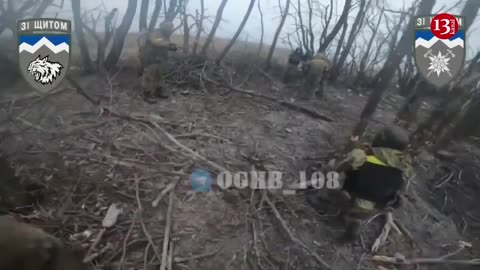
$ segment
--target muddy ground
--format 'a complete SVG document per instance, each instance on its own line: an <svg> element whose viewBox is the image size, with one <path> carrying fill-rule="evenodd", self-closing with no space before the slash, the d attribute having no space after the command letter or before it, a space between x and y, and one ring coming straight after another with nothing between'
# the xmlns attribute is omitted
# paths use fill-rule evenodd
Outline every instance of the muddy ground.
<svg viewBox="0 0 480 270"><path fill-rule="evenodd" d="M372 261L369 251L383 224L381 216L364 227L360 243L356 245L341 245L337 240L343 229L335 215L338 209L331 204L320 214L308 205L302 192L295 195L263 194L259 191L214 188L210 193L193 193L189 181L190 172L198 168L208 169L216 176L219 166L234 172L265 169L285 172L285 181L297 181L299 170L322 167L331 156L339 153L367 98L343 86L329 86L325 99L300 102L296 99L296 90L254 73L249 79L233 78L243 88L301 105L334 119L329 122L314 118L275 103L188 78L170 77L170 98L150 105L143 100L135 70L123 69L116 74L102 78L71 73L88 95L101 102L98 106L88 101L66 82L52 93L38 96L21 83L2 93L2 130L10 130L3 137L1 147L9 156L21 177L41 183L46 187L47 195L40 203L23 207L21 217L59 236L87 256L92 269L157 269L162 255L167 223L171 223L170 238L173 245L174 269L328 269L321 261L335 269L471 269L465 265L448 265L444 263L409 265L380 264ZM480 209L477 205L479 188L477 169L479 156L475 140L454 145L448 158L441 159L423 150L417 159L417 177L409 186L408 199L404 207L394 212L394 218L407 230L401 235L393 230L385 245L376 255L403 256L407 258L438 258L459 250L459 240L472 243L473 247L462 250L448 258L465 260L475 258L480 227ZM391 93L381 105L371 125L372 130L392 121L395 111L391 104L400 105L402 98ZM99 239L103 219L110 204L117 204L123 211L114 227L107 229ZM171 183L177 183L172 196L165 195L156 208L151 202Z"/></svg>

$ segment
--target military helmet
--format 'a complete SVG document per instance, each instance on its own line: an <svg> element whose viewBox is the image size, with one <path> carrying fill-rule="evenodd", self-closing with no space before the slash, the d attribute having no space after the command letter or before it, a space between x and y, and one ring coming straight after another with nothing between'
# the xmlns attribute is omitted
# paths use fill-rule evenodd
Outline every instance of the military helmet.
<svg viewBox="0 0 480 270"><path fill-rule="evenodd" d="M161 23L159 27L159 31L162 36L166 38L169 38L171 35L173 31L174 25L172 22L165 21Z"/></svg>
<svg viewBox="0 0 480 270"><path fill-rule="evenodd" d="M376 134L374 138L372 143L372 147L379 147L390 148L402 151L406 150L409 144L409 135L406 129L396 126L392 125L385 127Z"/></svg>

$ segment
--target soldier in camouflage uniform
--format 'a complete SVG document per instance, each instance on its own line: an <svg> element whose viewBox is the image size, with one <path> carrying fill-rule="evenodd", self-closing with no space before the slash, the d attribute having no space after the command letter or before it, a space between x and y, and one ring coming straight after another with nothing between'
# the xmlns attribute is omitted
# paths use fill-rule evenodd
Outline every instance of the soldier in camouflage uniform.
<svg viewBox="0 0 480 270"><path fill-rule="evenodd" d="M291 82L297 77L298 69L297 69L302 60L303 54L303 52L301 48L296 48L289 56L287 65L283 78L283 82L287 84Z"/></svg>
<svg viewBox="0 0 480 270"><path fill-rule="evenodd" d="M166 89L162 78L171 71L171 66L168 60L169 52L178 50L175 44L170 42L170 37L173 31L173 23L169 22L163 22L160 26L159 32L149 33L144 33L141 37L139 41L140 69L140 73L142 76L141 83L147 101L155 97L163 98L167 98Z"/></svg>
<svg viewBox="0 0 480 270"><path fill-rule="evenodd" d="M343 210L343 215L346 225L346 230L342 240L347 241L354 241L357 237L360 231L361 224L383 209L388 208L397 208L401 206L402 198L406 184L414 176L411 158L406 151L409 143L409 137L407 131L399 127L394 126L390 126L383 129L375 136L371 145L365 145L361 148L358 148L349 153L346 158L335 166L335 170L340 173L345 173L345 181L341 191L349 200L347 208Z"/></svg>
<svg viewBox="0 0 480 270"><path fill-rule="evenodd" d="M310 59L302 63L301 69L304 74L305 78L304 87L305 94L304 98L309 99L314 98L315 95L319 97L323 97L324 91L325 86L328 73L331 67L331 63L326 56L320 53L318 53Z"/></svg>
<svg viewBox="0 0 480 270"><path fill-rule="evenodd" d="M344 170L346 175L345 183L342 189L347 192L351 197L351 205L345 213L346 229L345 236L345 240L355 240L359 233L361 224L379 211L388 207L396 208L400 207L407 182L412 179L414 175L412 165L412 161L410 155L406 152L409 142L408 132L404 129L394 126L390 126L381 130L373 139L371 146L367 146L362 149L356 149L354 154L350 154L350 169ZM339 164L339 171L349 163L348 158L344 165Z"/></svg>

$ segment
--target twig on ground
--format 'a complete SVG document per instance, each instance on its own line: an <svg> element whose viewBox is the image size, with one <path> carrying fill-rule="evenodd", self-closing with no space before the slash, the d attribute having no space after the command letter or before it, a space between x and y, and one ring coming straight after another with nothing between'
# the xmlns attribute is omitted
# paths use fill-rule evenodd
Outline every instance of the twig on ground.
<svg viewBox="0 0 480 270"><path fill-rule="evenodd" d="M137 211L135 211L133 215L130 227L124 239L122 249L122 254L119 265L118 269L120 270L123 269L123 266L126 254L127 248L127 242L132 232L136 222Z"/></svg>
<svg viewBox="0 0 480 270"><path fill-rule="evenodd" d="M70 82L77 92L91 103L97 106L101 104L99 103L101 102L97 101L88 94L85 91L79 84L78 82L71 77L69 76L66 77L66 78L68 82Z"/></svg>
<svg viewBox="0 0 480 270"><path fill-rule="evenodd" d="M166 269L168 262L168 250L170 239L171 226L172 220L172 216L174 200L175 193L174 192L170 192L169 197L169 202L166 219L165 233L164 234L163 249L162 253L160 270L166 270Z"/></svg>
<svg viewBox="0 0 480 270"><path fill-rule="evenodd" d="M357 270L360 270L361 268L361 266L363 262L364 258L366 254L364 253L363 253L360 259L359 263L357 267Z"/></svg>
<svg viewBox="0 0 480 270"><path fill-rule="evenodd" d="M85 262L87 263L92 261L106 253L108 250L113 249L113 246L109 243L107 243L99 252L95 253L94 253L88 257L85 258Z"/></svg>
<svg viewBox="0 0 480 270"><path fill-rule="evenodd" d="M171 241L170 243L170 247L168 257L168 265L167 269L169 270L173 270L173 262L174 248L175 246L174 241Z"/></svg>
<svg viewBox="0 0 480 270"><path fill-rule="evenodd" d="M144 233L149 243L152 247L154 251L155 256L160 260L162 258L159 251L157 246L155 245L152 237L148 231L144 222L143 217L143 209L139 194L139 185L140 179L136 174L135 179L136 177L135 186L136 198L137 202L138 212L139 217L141 226Z"/></svg>
<svg viewBox="0 0 480 270"><path fill-rule="evenodd" d="M372 257L373 261L386 263L393 264L403 265L424 264L447 264L470 265L480 265L480 259L462 260L449 260L441 257L439 258L411 258L411 259L396 257L392 257L376 255Z"/></svg>
<svg viewBox="0 0 480 270"><path fill-rule="evenodd" d="M406 229L404 225L399 222L398 220L394 220L394 223L398 229L402 232L402 235L407 237L411 244L414 249L416 245L415 240L411 233Z"/></svg>
<svg viewBox="0 0 480 270"><path fill-rule="evenodd" d="M159 203L163 198L166 194L175 189L175 188L177 184L180 180L180 177L177 177L173 182L168 184L160 193L152 203L153 208L154 207L157 207Z"/></svg>
<svg viewBox="0 0 480 270"><path fill-rule="evenodd" d="M439 188L448 183L453 177L455 173L456 172L451 172L445 179L445 180L438 184L434 186L435 189Z"/></svg>
<svg viewBox="0 0 480 270"><path fill-rule="evenodd" d="M219 247L218 249L212 252L207 253L199 255L195 255L190 257L184 258L179 257L175 257L173 261L176 263L181 263L188 262L192 260L197 260L202 259L208 257L214 256L216 254L220 251L221 251L223 247Z"/></svg>
<svg viewBox="0 0 480 270"><path fill-rule="evenodd" d="M92 254L95 250L97 245L98 245L102 238L102 237L106 230L105 228L102 228L99 232L97 236L87 252L83 261L85 263L90 262L91 260L90 258Z"/></svg>
<svg viewBox="0 0 480 270"><path fill-rule="evenodd" d="M384 225L380 234L374 242L373 246L372 247L370 252L375 253L383 246L387 239L393 223L393 215L391 212L387 212L385 215L386 220Z"/></svg>
<svg viewBox="0 0 480 270"><path fill-rule="evenodd" d="M272 82L274 85L275 83L276 82L274 78L273 78L266 72L261 68L257 66L256 68L260 73L261 74L266 78Z"/></svg>
<svg viewBox="0 0 480 270"><path fill-rule="evenodd" d="M221 141L231 143L231 141L227 139L217 136L204 133L193 133L189 134L186 134L176 135L175 138L187 138L200 136L210 138L217 139Z"/></svg>
<svg viewBox="0 0 480 270"><path fill-rule="evenodd" d="M157 123L151 122L155 127L159 130L169 139L176 145L186 152L190 154L191 155L190 157L195 159L200 160L206 163L214 168L219 171L228 171L227 169L220 165L207 159L191 149L184 145L174 138L174 136L169 133L158 125ZM153 134L156 136L158 143L161 141L157 134Z"/></svg>
<svg viewBox="0 0 480 270"><path fill-rule="evenodd" d="M314 257L316 261L328 269L332 269L331 266L326 263L316 252L311 249L303 242L294 235L289 228L287 222L284 220L275 206L269 198L265 191L264 195L264 199L270 207L272 210L276 218L280 223L282 227L287 233L290 239L296 244L309 254Z"/></svg>

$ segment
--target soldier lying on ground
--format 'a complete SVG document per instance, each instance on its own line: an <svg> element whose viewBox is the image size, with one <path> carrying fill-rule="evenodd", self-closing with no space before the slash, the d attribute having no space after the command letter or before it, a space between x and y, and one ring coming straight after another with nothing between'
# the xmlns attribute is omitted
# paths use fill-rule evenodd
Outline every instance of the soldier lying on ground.
<svg viewBox="0 0 480 270"><path fill-rule="evenodd" d="M287 84L293 81L298 78L299 73L297 69L297 68L301 62L303 57L303 52L301 48L296 48L289 56L287 65L283 78L283 82Z"/></svg>
<svg viewBox="0 0 480 270"><path fill-rule="evenodd" d="M331 63L326 56L318 52L316 55L301 64L301 68L303 73L305 77L304 87L305 95L303 98L308 99L314 98L315 96L319 97L323 97L324 93L324 89L326 82L328 73L331 67Z"/></svg>
<svg viewBox="0 0 480 270"><path fill-rule="evenodd" d="M11 270L87 270L86 266L81 263L80 259L73 254L73 251L70 250L58 239L40 229L34 227L25 223L16 221L15 219L9 216L0 216L0 269Z"/></svg>
<svg viewBox="0 0 480 270"><path fill-rule="evenodd" d="M176 44L170 42L170 37L173 31L173 24L170 22L163 22L160 26L158 32L152 33L143 33L139 39L139 49L140 67L139 72L142 76L141 84L143 89L146 100L150 102L153 97L167 98L166 89L162 78L171 71L171 65L169 62L169 52L177 50Z"/></svg>
<svg viewBox="0 0 480 270"><path fill-rule="evenodd" d="M375 136L370 146L366 145L361 149L355 149L348 154L346 158L335 166L336 171L345 173L345 181L341 191L349 200L347 208L343 211L342 215L346 224L346 231L342 238L345 241L351 241L356 240L360 230L361 224L373 216L378 212L388 207L397 208L401 206L402 198L407 181L413 177L413 170L411 166L411 159L409 155L406 151L409 141L408 133L403 129L395 126L391 126L383 129ZM310 203L318 206L317 198L309 198Z"/></svg>

